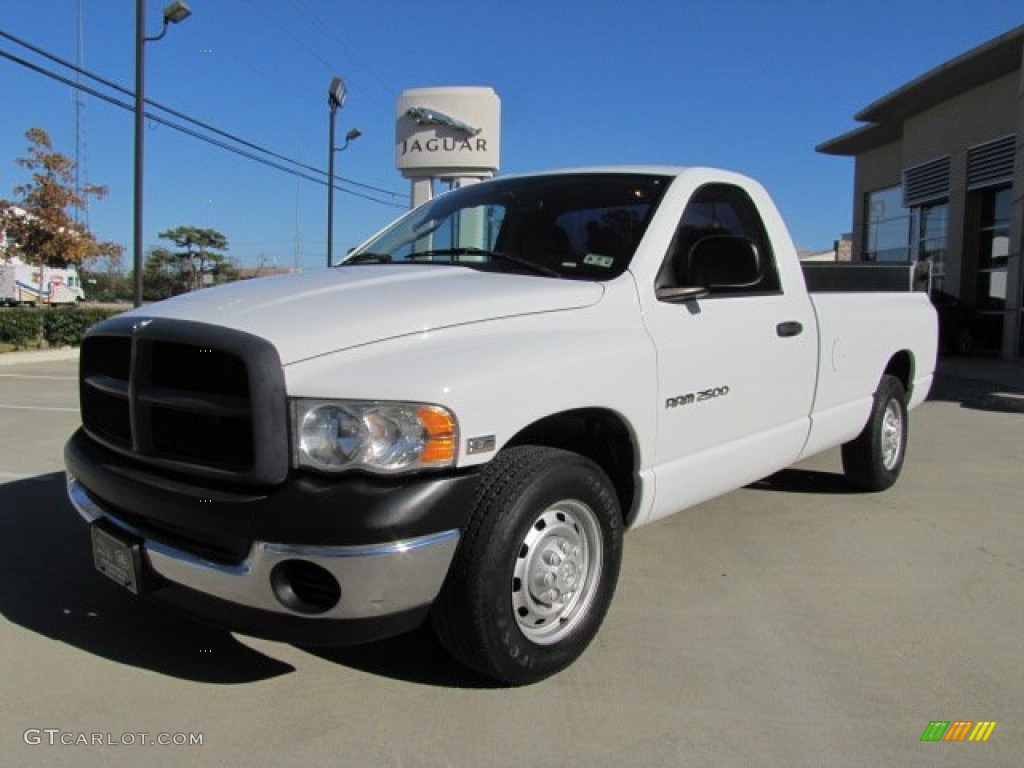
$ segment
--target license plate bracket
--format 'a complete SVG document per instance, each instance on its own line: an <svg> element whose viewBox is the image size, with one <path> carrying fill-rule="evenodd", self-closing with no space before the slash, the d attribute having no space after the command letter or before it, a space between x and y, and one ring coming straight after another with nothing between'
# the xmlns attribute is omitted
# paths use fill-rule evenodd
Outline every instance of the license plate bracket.
<svg viewBox="0 0 1024 768"><path fill-rule="evenodd" d="M135 594L142 594L146 588L145 569L142 553L142 542L102 522L98 521L91 525L91 533L94 567L101 573Z"/></svg>

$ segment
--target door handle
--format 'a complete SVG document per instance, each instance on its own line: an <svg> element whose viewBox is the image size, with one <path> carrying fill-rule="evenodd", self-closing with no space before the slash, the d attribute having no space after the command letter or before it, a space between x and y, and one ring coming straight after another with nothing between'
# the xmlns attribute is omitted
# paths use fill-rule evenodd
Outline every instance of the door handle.
<svg viewBox="0 0 1024 768"><path fill-rule="evenodd" d="M793 337L802 333L803 329L802 323L796 321L781 322L776 326L777 336L784 338Z"/></svg>

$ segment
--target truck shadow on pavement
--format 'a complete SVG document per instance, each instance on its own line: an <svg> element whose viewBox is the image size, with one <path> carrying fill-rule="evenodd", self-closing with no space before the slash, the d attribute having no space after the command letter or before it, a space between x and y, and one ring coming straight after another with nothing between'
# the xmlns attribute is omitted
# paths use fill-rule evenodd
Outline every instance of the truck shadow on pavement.
<svg viewBox="0 0 1024 768"><path fill-rule="evenodd" d="M245 683L268 679L295 671L292 666L264 655L238 642L230 633L188 621L121 590L93 569L88 529L67 500L63 473L54 473L0 485L0 613L13 624L103 658L186 680L220 684Z"/></svg>
<svg viewBox="0 0 1024 768"><path fill-rule="evenodd" d="M302 648L307 652L325 660L381 677L424 685L447 688L468 689L495 689L505 687L494 681L479 675L455 662L443 649L433 634L428 624L410 633L369 644L339 648Z"/></svg>
<svg viewBox="0 0 1024 768"><path fill-rule="evenodd" d="M794 493L832 495L851 495L858 493L843 474L795 468L787 468L745 487L752 490Z"/></svg>
<svg viewBox="0 0 1024 768"><path fill-rule="evenodd" d="M293 666L264 654L236 640L230 632L182 618L165 608L134 597L94 570L88 528L67 500L64 473L51 474L0 484L0 615L13 624L102 658L184 680L215 684L242 684L265 680L294 672ZM401 637L347 649L302 648L304 652L341 665L383 677L436 686L458 688L488 688L494 684L457 665L444 651L427 628Z"/></svg>

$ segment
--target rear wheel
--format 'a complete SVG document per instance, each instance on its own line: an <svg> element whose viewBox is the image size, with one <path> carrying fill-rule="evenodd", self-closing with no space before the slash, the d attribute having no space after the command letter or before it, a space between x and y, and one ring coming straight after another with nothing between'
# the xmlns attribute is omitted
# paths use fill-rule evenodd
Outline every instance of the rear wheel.
<svg viewBox="0 0 1024 768"><path fill-rule="evenodd" d="M621 559L622 519L614 490L604 472L592 461L567 451L537 446L520 446L503 451L483 472L474 508L455 559L432 614L435 631L448 652L475 671L507 684L529 684L562 670L582 654L602 623L615 589Z"/></svg>
<svg viewBox="0 0 1024 768"><path fill-rule="evenodd" d="M906 405L906 393L899 379L890 375L884 375L874 396L874 401L868 422L858 437L842 446L842 459L845 475L855 486L866 491L880 491L891 487L899 477L904 460L908 435L908 417Z"/></svg>

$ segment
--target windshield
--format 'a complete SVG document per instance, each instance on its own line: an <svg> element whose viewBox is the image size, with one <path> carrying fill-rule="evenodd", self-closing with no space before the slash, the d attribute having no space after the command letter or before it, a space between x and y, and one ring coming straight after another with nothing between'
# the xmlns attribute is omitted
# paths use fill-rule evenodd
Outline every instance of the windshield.
<svg viewBox="0 0 1024 768"><path fill-rule="evenodd" d="M594 174L580 173L503 179L467 186L445 194L411 212L361 248L349 254L341 265L394 263L455 264L480 269L599 281L612 279L626 270L670 178L643 174L611 173Z"/></svg>

